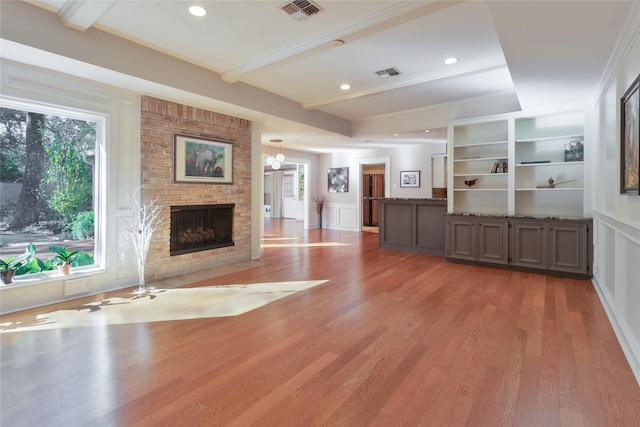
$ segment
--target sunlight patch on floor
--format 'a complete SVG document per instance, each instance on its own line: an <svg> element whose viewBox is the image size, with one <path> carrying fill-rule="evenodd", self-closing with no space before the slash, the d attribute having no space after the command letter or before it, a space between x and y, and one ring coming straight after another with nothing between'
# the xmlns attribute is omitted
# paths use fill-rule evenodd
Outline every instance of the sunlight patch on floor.
<svg viewBox="0 0 640 427"><path fill-rule="evenodd" d="M89 302L63 309L39 314L32 318L14 322L0 323L0 332L4 333L8 332L76 327L85 327L97 325L112 325L206 318L236 316L256 309L278 300L327 282L326 280L302 281L229 285L204 287L165 289L155 289L140 297L135 295L106 298L100 301Z"/></svg>
<svg viewBox="0 0 640 427"><path fill-rule="evenodd" d="M348 246L350 245L345 243L331 242L319 242L315 243L266 243L261 244L261 248L281 248L290 247L294 248L309 247L325 247L344 246Z"/></svg>
<svg viewBox="0 0 640 427"><path fill-rule="evenodd" d="M274 241L295 240L300 240L300 238L296 237L280 238L282 237L265 237L260 240L262 241L267 241L265 240Z"/></svg>

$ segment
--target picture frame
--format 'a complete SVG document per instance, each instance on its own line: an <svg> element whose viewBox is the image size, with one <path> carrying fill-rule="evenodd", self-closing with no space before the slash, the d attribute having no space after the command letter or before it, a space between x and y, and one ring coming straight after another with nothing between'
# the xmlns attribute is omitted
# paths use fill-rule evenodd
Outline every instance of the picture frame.
<svg viewBox="0 0 640 427"><path fill-rule="evenodd" d="M621 147L621 166L620 170L621 174L620 188L621 194L625 194L636 195L640 194L639 176L640 174L640 74L626 91L621 99L621 137L620 141Z"/></svg>
<svg viewBox="0 0 640 427"><path fill-rule="evenodd" d="M400 188L420 188L420 171L400 171Z"/></svg>
<svg viewBox="0 0 640 427"><path fill-rule="evenodd" d="M174 183L210 183L233 184L233 144L229 141L184 135L174 134Z"/></svg>
<svg viewBox="0 0 640 427"><path fill-rule="evenodd" d="M574 140L570 142L565 144L564 145L564 162L572 162L576 161L580 162L584 161L584 145L582 140Z"/></svg>
<svg viewBox="0 0 640 427"><path fill-rule="evenodd" d="M349 191L349 167L342 167L340 168L328 168L328 192L333 193L340 193Z"/></svg>

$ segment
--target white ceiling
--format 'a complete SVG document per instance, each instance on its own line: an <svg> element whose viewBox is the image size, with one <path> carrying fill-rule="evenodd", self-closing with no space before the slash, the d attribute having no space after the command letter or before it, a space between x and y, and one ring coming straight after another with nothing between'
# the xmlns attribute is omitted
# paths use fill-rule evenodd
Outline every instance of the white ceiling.
<svg viewBox="0 0 640 427"><path fill-rule="evenodd" d="M80 32L92 28L112 34L216 72L231 86L244 83L292 100L308 110L318 110L351 122L353 131L348 137L282 120L263 120L263 143L272 138L283 138L283 147L326 153L339 147L377 147L441 141L445 136L446 121L468 116L569 105L580 106L590 103L633 1L352 1L314 0L324 10L299 22L280 9L286 1L240 1L167 0L153 1L114 0L97 1L27 0L32 4L58 14L59 22ZM392 67L398 68L403 74L381 80L374 72ZM199 19L186 10L191 3L203 6L209 13ZM455 65L446 65L442 62L451 55L460 59ZM330 42L338 38L345 44L335 48ZM342 82L352 85L349 91L339 90Z"/></svg>

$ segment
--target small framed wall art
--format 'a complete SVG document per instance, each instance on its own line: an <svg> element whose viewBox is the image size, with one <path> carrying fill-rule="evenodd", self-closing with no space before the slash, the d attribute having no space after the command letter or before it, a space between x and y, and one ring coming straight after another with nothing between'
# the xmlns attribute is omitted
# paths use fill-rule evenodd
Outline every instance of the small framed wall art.
<svg viewBox="0 0 640 427"><path fill-rule="evenodd" d="M349 167L344 167L340 168L328 168L328 192L348 192L349 176Z"/></svg>
<svg viewBox="0 0 640 427"><path fill-rule="evenodd" d="M410 187L416 188L420 187L420 171L400 171L400 187L407 187L412 188Z"/></svg>
<svg viewBox="0 0 640 427"><path fill-rule="evenodd" d="M218 183L229 184L233 183L233 146L232 142L175 134L174 139L174 181L192 183Z"/></svg>

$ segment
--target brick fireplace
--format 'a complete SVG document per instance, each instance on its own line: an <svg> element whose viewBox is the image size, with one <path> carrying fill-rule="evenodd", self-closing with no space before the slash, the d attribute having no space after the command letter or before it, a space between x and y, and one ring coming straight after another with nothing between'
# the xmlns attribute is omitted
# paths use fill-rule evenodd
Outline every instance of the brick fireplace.
<svg viewBox="0 0 640 427"><path fill-rule="evenodd" d="M141 100L141 164L142 202L157 199L162 208L162 225L155 233L148 254L145 273L148 282L152 283L154 279L164 279L187 272L201 271L250 260L251 256L251 121L144 95ZM188 183L174 182L174 134L187 135L233 141L233 179L231 184L209 183ZM211 241L204 229L213 227L205 225L198 232L205 237L204 247L197 252L172 249L171 213L177 206L186 211L195 211L203 206L219 206L232 205L231 218L232 228L229 234L215 230L216 237ZM228 240L227 244L217 241L224 235ZM199 226L193 226L190 235L194 233Z"/></svg>

